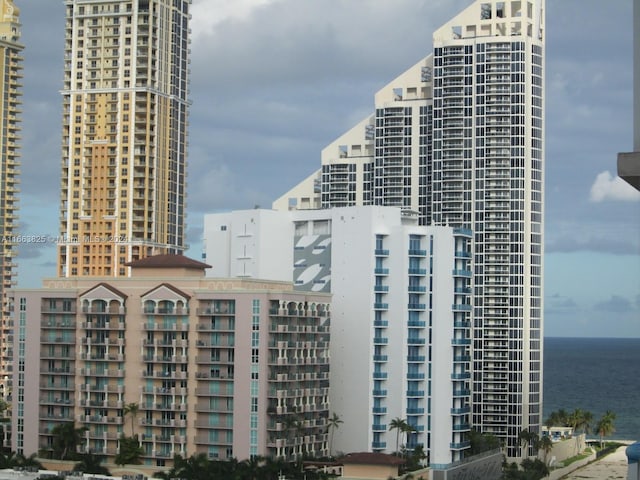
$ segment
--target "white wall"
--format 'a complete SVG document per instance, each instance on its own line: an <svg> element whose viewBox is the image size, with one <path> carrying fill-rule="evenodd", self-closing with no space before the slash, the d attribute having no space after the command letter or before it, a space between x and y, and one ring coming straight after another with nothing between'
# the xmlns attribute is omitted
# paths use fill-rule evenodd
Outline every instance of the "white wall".
<svg viewBox="0 0 640 480"><path fill-rule="evenodd" d="M220 278L227 277L244 277L286 281L291 281L291 269L293 262L293 226L288 212L279 212L261 209L255 209L216 214L209 214L204 216L204 245L206 256L205 262L213 267L207 270L207 276Z"/></svg>
<svg viewBox="0 0 640 480"><path fill-rule="evenodd" d="M375 235L384 233L390 253L386 261L390 273L384 283L390 287L383 302L388 303L387 319L389 323L384 335L389 339L385 353L389 358L384 368L388 375L384 388L389 393L385 401L387 430L381 440L386 441L388 453L395 449L395 431L389 432L388 425L394 417L405 418L407 379L408 258L409 234L425 235L424 249L429 250L428 235L434 234L434 309L432 391L435 399L432 404L432 431L438 429L430 444L443 446L442 455L448 456L451 437L452 373L453 297L454 242L452 229L447 227L419 227L415 218L405 215L398 208L370 206L283 212L251 210L205 216L205 245L208 263L213 264L212 275L220 276L216 263L234 265L235 259L223 258L225 254L235 256L241 247L254 254L252 275L256 278L286 280L291 281L293 274L293 243L295 221L331 220L331 329L330 412L338 414L344 422L334 433L333 452L370 451L373 438L372 432L374 327ZM224 236L219 227L224 221L229 225ZM427 322L425 354L428 358L428 326ZM426 282L428 287L429 267L428 258L424 267L427 271ZM230 267L230 276L237 276L238 268ZM423 390L428 391L428 374ZM428 373L428 359L423 370ZM222 248L216 249L217 238ZM428 304L428 288L424 303ZM423 318L428 322L428 310ZM425 401L425 415L429 412Z"/></svg>

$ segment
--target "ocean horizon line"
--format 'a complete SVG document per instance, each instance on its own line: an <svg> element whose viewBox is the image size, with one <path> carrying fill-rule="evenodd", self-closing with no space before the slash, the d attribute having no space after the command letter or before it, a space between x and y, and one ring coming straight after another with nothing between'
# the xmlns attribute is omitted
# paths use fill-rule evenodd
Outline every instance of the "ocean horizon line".
<svg viewBox="0 0 640 480"><path fill-rule="evenodd" d="M627 336L626 337L592 336L560 336L555 335L551 336L544 336L543 339L575 339L586 340L590 339L597 340L640 340L640 336L635 337L635 336L631 337Z"/></svg>

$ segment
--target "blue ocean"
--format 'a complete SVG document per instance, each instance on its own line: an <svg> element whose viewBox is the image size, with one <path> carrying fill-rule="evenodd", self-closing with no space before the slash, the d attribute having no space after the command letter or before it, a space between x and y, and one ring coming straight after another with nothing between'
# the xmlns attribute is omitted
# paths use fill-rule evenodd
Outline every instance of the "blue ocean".
<svg viewBox="0 0 640 480"><path fill-rule="evenodd" d="M640 440L640 338L627 339L599 338L545 338L544 355L544 421L552 411L563 409L569 412L577 408L593 413L594 425L606 410L616 412L615 433L607 438L624 440ZM593 432L589 436L597 439L597 434Z"/></svg>

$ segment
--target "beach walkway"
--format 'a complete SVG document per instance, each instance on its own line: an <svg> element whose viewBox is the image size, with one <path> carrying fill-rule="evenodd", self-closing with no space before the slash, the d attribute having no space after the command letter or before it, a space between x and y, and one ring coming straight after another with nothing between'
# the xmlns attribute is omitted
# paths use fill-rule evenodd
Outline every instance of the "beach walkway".
<svg viewBox="0 0 640 480"><path fill-rule="evenodd" d="M593 461L569 473L558 471L552 473L549 478L568 480L584 480L588 479L607 480L623 480L627 479L628 466L625 451L627 447L626 445L619 448L614 452L597 461ZM562 474L562 476L555 476L554 473L557 474Z"/></svg>

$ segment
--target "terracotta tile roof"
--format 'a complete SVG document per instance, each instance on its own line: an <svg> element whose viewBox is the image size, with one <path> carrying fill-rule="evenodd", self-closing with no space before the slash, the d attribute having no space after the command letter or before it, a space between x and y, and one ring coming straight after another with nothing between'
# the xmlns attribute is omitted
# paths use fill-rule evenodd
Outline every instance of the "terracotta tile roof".
<svg viewBox="0 0 640 480"><path fill-rule="evenodd" d="M379 465L400 465L405 463L405 460L396 456L388 454L371 452L358 452L348 454L337 460L343 464L356 464Z"/></svg>
<svg viewBox="0 0 640 480"><path fill-rule="evenodd" d="M180 255L170 254L169 254L151 256L124 264L133 268L176 268L199 269L211 268L211 266L202 262Z"/></svg>

